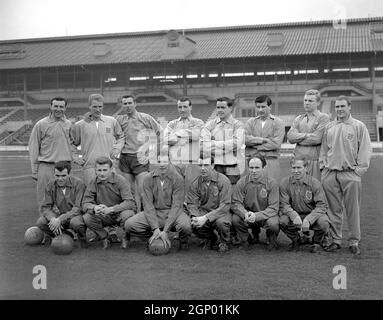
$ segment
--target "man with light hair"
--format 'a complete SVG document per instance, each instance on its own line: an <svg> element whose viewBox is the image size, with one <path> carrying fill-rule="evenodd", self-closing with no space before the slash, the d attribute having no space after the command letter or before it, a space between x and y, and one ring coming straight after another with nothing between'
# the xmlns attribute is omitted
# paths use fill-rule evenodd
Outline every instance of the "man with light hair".
<svg viewBox="0 0 383 320"><path fill-rule="evenodd" d="M84 182L87 185L96 177L95 168L96 159L103 157L107 157L113 160L119 155L124 145L124 134L119 124L115 118L108 116L102 114L104 102L104 97L100 94L91 94L89 97L89 112L85 114L84 118L73 125L71 129L71 137L74 145L78 146L81 145L81 151L82 157L74 160L82 166Z"/></svg>
<svg viewBox="0 0 383 320"><path fill-rule="evenodd" d="M333 242L327 247L327 251L333 252L340 249L342 239L343 213L345 212L347 218L349 234L349 250L355 255L360 255L359 242L361 238L360 225L360 213L362 193L361 177L368 170L372 151L369 133L365 124L351 116L351 102L349 98L345 96L339 96L335 102L336 119L331 122L326 126L322 142L319 161L322 172L322 183L327 199L329 207L328 214L330 221L330 235Z"/></svg>
<svg viewBox="0 0 383 320"><path fill-rule="evenodd" d="M296 144L294 155L298 157L304 157L308 161L307 172L308 174L313 176L319 180L321 179L321 175L318 161L323 134L326 126L330 120L328 115L319 111L318 109L321 97L319 90L307 90L304 96L304 107L305 113L296 117L293 122L291 127L287 134L287 137L290 143Z"/></svg>
<svg viewBox="0 0 383 320"><path fill-rule="evenodd" d="M280 228L292 242L289 246L290 251L298 251L300 243L304 235L308 235L310 230L314 231L313 242L310 252L316 253L323 244L324 239L328 232L329 228L329 220L327 214L328 207L325 195L323 189L319 180L312 176L307 174L308 161L304 158L299 157L295 157L290 161L291 171L291 175L282 179L279 190L280 192ZM301 239L300 230L303 234Z"/></svg>
<svg viewBox="0 0 383 320"><path fill-rule="evenodd" d="M108 232L103 228L114 226L116 227L116 234L119 238L121 242L121 248L127 249L128 243L123 229L127 219L135 215L136 211L136 205L130 190L130 186L124 177L114 172L112 168L113 164L109 157L100 157L95 160L95 170L96 176L88 185L85 192L82 203L82 207L84 214L83 218L88 228L96 234L98 239L102 241L103 248L107 250L110 246L110 242L108 238Z"/></svg>

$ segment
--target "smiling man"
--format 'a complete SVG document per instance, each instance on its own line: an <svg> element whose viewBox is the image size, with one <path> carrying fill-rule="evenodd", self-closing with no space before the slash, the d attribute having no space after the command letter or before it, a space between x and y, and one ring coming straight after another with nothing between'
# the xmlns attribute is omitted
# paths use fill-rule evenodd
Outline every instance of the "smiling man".
<svg viewBox="0 0 383 320"><path fill-rule="evenodd" d="M85 190L85 185L81 180L71 175L71 164L67 161L62 161L55 164L54 169L54 173L55 179L49 182L46 186L42 204L42 214L37 222L37 226L48 236L52 238L60 234L69 228L76 232L78 236L80 247L86 247L86 226L82 217L81 205Z"/></svg>
<svg viewBox="0 0 383 320"><path fill-rule="evenodd" d="M240 149L244 141L244 132L242 122L234 118L232 114L234 109L234 104L232 100L226 97L221 97L216 100L216 118L206 123L201 132L201 136L200 140L201 144L201 151L204 158L209 157L214 157L215 170L227 176L233 185L239 180L241 172L240 171Z"/></svg>
<svg viewBox="0 0 383 320"><path fill-rule="evenodd" d="M190 222L188 216L183 212L184 192L184 185L182 177L178 174L174 167L170 164L168 155L158 155L158 167L146 175L143 184L143 199L144 211L137 214L126 221L125 228L128 241L131 235L149 239L149 243L158 238L161 238L166 246L170 247L171 245L169 238L169 231L173 230L179 232L180 245L179 249L184 250L188 249L189 236L192 232Z"/></svg>
<svg viewBox="0 0 383 320"><path fill-rule="evenodd" d="M139 210L142 206L141 201L143 190L143 183L145 176L149 171L149 146L153 133L157 138L157 149L159 146L162 129L160 125L153 117L148 114L136 111L137 105L135 99L132 95L124 95L121 99L122 110L123 108L122 114L117 116L117 121L120 125L125 135L124 143L119 160L119 168L122 174L129 182Z"/></svg>
<svg viewBox="0 0 383 320"><path fill-rule="evenodd" d="M257 116L248 120L245 125L245 132L246 136L245 140L246 148L245 152L247 160L255 156L263 156L266 160L267 164L265 168L269 177L273 178L278 182L280 178L279 152L285 133L283 121L279 118L271 114L272 101L271 98L266 95L261 95L255 99L255 104Z"/></svg>
<svg viewBox="0 0 383 320"><path fill-rule="evenodd" d="M249 173L240 179L235 187L233 192L231 209L233 213L233 224L240 238L242 247L248 249L250 244L254 244L259 242L259 236L261 227L266 228L267 244L268 250L277 249L279 246L277 242L277 237L279 233L279 221L278 217L279 203L279 192L278 183L267 175L265 168L266 164L266 160L261 156L255 156L249 162ZM249 227L252 231L252 237L249 236L248 231Z"/></svg>
<svg viewBox="0 0 383 320"><path fill-rule="evenodd" d="M305 157L307 160L307 173L320 180L321 176L318 160L321 146L322 139L325 127L330 120L328 115L319 111L318 109L321 97L319 90L309 90L305 92L303 105L305 113L295 118L290 129L287 134L287 137L290 143L296 144L294 155L300 157Z"/></svg>
<svg viewBox="0 0 383 320"><path fill-rule="evenodd" d="M72 161L72 154L74 149L71 144L69 135L71 123L65 116L65 112L67 107L67 100L61 97L54 97L50 103L50 115L38 121L33 128L29 141L29 151L32 170L32 178L37 181L37 200L39 208L41 208L46 186L50 180L54 180L54 163L61 161Z"/></svg>
<svg viewBox="0 0 383 320"><path fill-rule="evenodd" d="M192 116L192 103L189 97L181 97L177 102L177 108L180 118L170 121L164 131L164 138L169 147L169 153L172 159L172 162L176 167L185 179L185 187L187 191L190 184L195 178L198 172L197 164L200 153L199 142L201 130L205 122Z"/></svg>
<svg viewBox="0 0 383 320"><path fill-rule="evenodd" d="M107 237L108 235L104 228L110 226L117 226L122 248L126 250L128 243L123 229L127 219L135 214L136 210L136 205L131 193L129 184L124 177L112 171L112 161L107 157L100 157L95 160L95 168L96 176L88 185L84 196L82 206L84 213L84 220L88 228L94 232L102 242L104 250L110 247L110 243Z"/></svg>
<svg viewBox="0 0 383 320"><path fill-rule="evenodd" d="M310 230L314 230L313 243L311 247L311 252L316 253L318 250L329 230L329 220L326 213L328 208L324 192L320 182L314 177L307 174L308 164L305 158L296 157L290 161L291 169L291 175L282 179L280 186L280 228L288 237L292 241L289 247L290 251L294 250L298 252L300 243L300 237L299 230L307 234Z"/></svg>
<svg viewBox="0 0 383 320"><path fill-rule="evenodd" d="M98 94L91 94L88 99L89 103L89 112L85 114L84 118L73 125L71 129L71 137L74 145L77 146L81 145L82 158L75 158L75 161L83 167L83 176L85 184L88 185L91 180L95 178L95 162L98 157L108 157L111 159L115 159L120 153L124 145L124 134L119 124L115 118L108 116L102 114L104 103L104 99L102 95Z"/></svg>
<svg viewBox="0 0 383 320"><path fill-rule="evenodd" d="M200 176L195 179L191 184L186 197L187 208L190 215L192 225L194 233L200 238L208 240L209 248L212 250L218 244L217 249L220 252L225 252L229 250L230 238L231 216L230 210L231 198L231 184L229 179L224 175L214 170L214 164L209 156L208 158L199 159L198 164L200 171ZM220 240L219 244L217 243L217 237L215 231L220 235Z"/></svg>
<svg viewBox="0 0 383 320"><path fill-rule="evenodd" d="M328 246L327 250L331 252L336 251L340 248L342 237L343 214L344 210L347 217L348 227L350 235L349 240L349 248L352 253L356 255L360 254L359 242L361 238L360 223L360 213L362 192L361 187L361 177L368 170L372 151L369 133L364 123L356 119L351 116L351 100L345 96L339 96L335 102L335 110L337 118L326 126L323 138L320 155L320 167L322 170L322 183L327 199L329 205L329 209L328 213L331 225L330 232L333 242Z"/></svg>

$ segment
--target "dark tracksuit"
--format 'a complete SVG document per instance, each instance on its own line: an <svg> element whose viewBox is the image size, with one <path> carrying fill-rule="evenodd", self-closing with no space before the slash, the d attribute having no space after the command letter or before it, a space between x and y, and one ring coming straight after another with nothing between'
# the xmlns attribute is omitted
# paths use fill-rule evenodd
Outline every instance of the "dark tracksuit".
<svg viewBox="0 0 383 320"><path fill-rule="evenodd" d="M189 217L183 212L184 192L184 182L182 177L173 169L170 166L163 178L162 185L159 169L154 170L147 175L143 183L143 199L144 211L128 219L125 224L125 229L128 235L135 235L141 237L150 237L153 231L159 228L166 232L168 232L174 229L179 233L180 243L186 243L192 232Z"/></svg>
<svg viewBox="0 0 383 320"><path fill-rule="evenodd" d="M278 235L279 231L279 221L278 217L279 201L279 190L277 182L275 180L264 175L259 179L256 180L249 174L240 179L234 189L232 200L233 224L237 231L242 242L248 241L248 228L251 228L254 236L258 239L261 227L265 227L268 238L273 233ZM258 219L253 223L249 223L244 220L245 214L247 211L260 213L260 219Z"/></svg>
<svg viewBox="0 0 383 320"><path fill-rule="evenodd" d="M86 227L82 217L81 206L85 190L85 184L79 179L70 175L65 186L65 195L62 190L63 189L58 186L56 181L50 181L45 188L43 200L41 207L41 215L36 224L43 232L52 237L55 236L48 226L50 219L59 217L62 222L62 225L64 229L72 228L77 233L80 238L85 238Z"/></svg>
<svg viewBox="0 0 383 320"><path fill-rule="evenodd" d="M314 235L313 239L314 243L319 244L322 242L324 235L328 232L329 226L329 220L327 214L328 207L323 189L320 182L315 178L309 175L306 175L301 181L297 181L293 176L286 177L281 181L280 190L280 228L291 240L296 241L299 239L299 233L300 227L293 225L293 219L299 215L303 221L306 217L310 224L310 229L314 230Z"/></svg>
<svg viewBox="0 0 383 320"><path fill-rule="evenodd" d="M123 227L127 219L135 214L136 210L135 202L131 193L129 184L124 177L115 173L113 173L106 181L102 181L97 177L91 181L86 190L82 205L84 213L84 220L88 228L96 233L101 240L107 237L107 233L103 227L108 226L116 225ZM115 212L110 215L106 216L95 214L94 207L102 203L108 207L113 207Z"/></svg>
<svg viewBox="0 0 383 320"><path fill-rule="evenodd" d="M194 180L190 186L186 199L187 207L191 217L197 217L205 215L208 220L201 228L193 228L194 233L201 238L206 238L215 242L216 238L214 231L216 229L220 236L222 242L226 244L230 242L230 236L231 216L230 212L231 194L231 181L224 175L215 171L213 171L210 183L200 176Z"/></svg>

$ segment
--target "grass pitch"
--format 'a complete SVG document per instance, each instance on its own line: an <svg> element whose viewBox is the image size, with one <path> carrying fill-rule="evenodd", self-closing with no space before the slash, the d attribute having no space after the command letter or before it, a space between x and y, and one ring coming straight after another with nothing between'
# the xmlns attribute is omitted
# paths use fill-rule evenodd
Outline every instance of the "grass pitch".
<svg viewBox="0 0 383 320"><path fill-rule="evenodd" d="M57 256L46 246L29 247L24 244L23 239L24 231L35 222L38 217L35 193L35 184L29 176L30 170L28 159L24 157L0 158L0 299L201 299L205 300L216 299L383 299L383 243L382 239L383 221L382 209L383 205L383 158L379 157L373 158L370 169L363 178L363 198L361 219L362 237L361 247L362 253L361 259L354 259L345 247L338 253L327 253L322 251L318 254L311 254L307 250L294 253L286 251L289 240L281 233L278 239L283 246L277 251L267 252L261 244L256 246L248 253L235 248L223 255L213 251L203 251L194 243L188 252L173 252L165 256L152 256L147 252L144 241L134 241L129 251L122 251L117 244L105 252L96 242L88 249L75 249L70 256ZM34 290L32 284L34 275L32 271L35 265L44 265L47 270L47 290ZM332 285L334 277L333 268L338 265L346 266L347 273L347 290L335 290ZM284 176L288 174L288 160L281 160L282 172Z"/></svg>

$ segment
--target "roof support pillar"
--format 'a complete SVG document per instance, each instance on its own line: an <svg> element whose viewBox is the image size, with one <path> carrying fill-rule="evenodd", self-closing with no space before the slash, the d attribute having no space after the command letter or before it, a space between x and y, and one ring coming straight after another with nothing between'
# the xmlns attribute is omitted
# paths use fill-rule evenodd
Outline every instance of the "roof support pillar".
<svg viewBox="0 0 383 320"><path fill-rule="evenodd" d="M374 51L371 64L371 68L372 92L372 102L373 114L376 115L377 113L376 94L376 79L375 74L376 56L376 51Z"/></svg>
<svg viewBox="0 0 383 320"><path fill-rule="evenodd" d="M24 108L24 121L26 121L28 117L27 112L27 85L26 72L24 72L23 75L23 92Z"/></svg>

